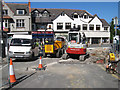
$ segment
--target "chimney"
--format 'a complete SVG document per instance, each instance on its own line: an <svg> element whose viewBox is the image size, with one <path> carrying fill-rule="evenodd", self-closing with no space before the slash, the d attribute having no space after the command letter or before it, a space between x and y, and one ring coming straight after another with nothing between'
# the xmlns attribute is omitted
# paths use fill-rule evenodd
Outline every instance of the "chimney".
<svg viewBox="0 0 120 90"><path fill-rule="evenodd" d="M29 1L28 3L29 7L29 13L31 13L31 4L30 0Z"/></svg>

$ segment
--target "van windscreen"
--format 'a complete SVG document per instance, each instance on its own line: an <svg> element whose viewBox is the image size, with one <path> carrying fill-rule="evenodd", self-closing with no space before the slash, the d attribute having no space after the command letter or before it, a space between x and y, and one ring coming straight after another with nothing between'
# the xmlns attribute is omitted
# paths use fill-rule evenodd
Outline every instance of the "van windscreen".
<svg viewBox="0 0 120 90"><path fill-rule="evenodd" d="M9 45L14 46L30 46L31 44L31 40L29 39L25 39L15 38L17 39L12 39L11 42L11 44Z"/></svg>

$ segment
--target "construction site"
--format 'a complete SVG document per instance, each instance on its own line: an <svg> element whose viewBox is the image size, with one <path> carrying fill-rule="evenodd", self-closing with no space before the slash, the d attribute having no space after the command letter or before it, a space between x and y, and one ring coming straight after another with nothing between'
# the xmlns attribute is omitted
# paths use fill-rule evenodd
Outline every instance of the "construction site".
<svg viewBox="0 0 120 90"><path fill-rule="evenodd" d="M88 45L86 37L84 33L80 33L78 29L75 27L70 29L68 33L68 39L65 38L67 37L58 36L54 36L54 31L49 31L45 30L44 33L38 32L32 32L32 44L28 44L31 42L26 41L25 45L32 45L31 58L26 59L24 54L23 58L21 53L17 53L13 56L11 53L9 54L10 58L9 62L7 62L7 58L4 58L3 62L3 66L2 75L3 75L2 82L2 88L8 89L15 88L33 88L31 87L38 88L90 88L118 88L118 81L120 80L119 75L120 74L118 66L119 66L120 55L120 51L116 49L113 50L112 45L102 46L103 45L95 46L90 46ZM18 35L14 35L11 41L10 45L9 50L14 47L17 51L17 47L20 48L15 44L16 39L18 42ZM19 39L22 40L29 37L25 36L20 36L19 34ZM24 44L22 47L25 47ZM39 54L36 53L38 52ZM108 84L103 84L106 83Z"/></svg>
<svg viewBox="0 0 120 90"><path fill-rule="evenodd" d="M120 30L120 26L118 17L112 18L110 25L106 20L110 21L111 17L114 17L116 14L113 16L106 15L105 19L101 19L97 14L91 15L88 11L84 10L76 9L75 8L78 3L77 1L72 8L73 3L68 3L70 7L66 9L56 8L46 8L47 4L42 6L42 2L38 3L30 2L30 0L26 3L7 3L1 0L0 3L0 35L0 89L4 90L19 89L44 89L42 88L49 89L72 89L90 89L94 90L95 89L116 90L120 89ZM100 6L98 9L102 8L101 13L106 7L106 2L104 7L103 3L95 3L91 6L88 4L84 3L88 10L94 6L99 6L99 4L103 5L103 7ZM65 6L62 4L68 5L65 3L49 3L50 6ZM82 5L80 1L79 5L80 9ZM111 8L111 5L108 7ZM45 8L42 7L45 6ZM104 13L105 16L105 10ZM109 19L107 18L109 16Z"/></svg>

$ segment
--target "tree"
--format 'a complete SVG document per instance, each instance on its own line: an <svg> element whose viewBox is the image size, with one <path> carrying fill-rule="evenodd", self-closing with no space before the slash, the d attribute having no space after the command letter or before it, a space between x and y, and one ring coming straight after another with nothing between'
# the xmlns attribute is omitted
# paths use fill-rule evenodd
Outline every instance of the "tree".
<svg viewBox="0 0 120 90"><path fill-rule="evenodd" d="M110 24L110 42L112 43L113 42L113 38L115 34L114 23L113 18Z"/></svg>

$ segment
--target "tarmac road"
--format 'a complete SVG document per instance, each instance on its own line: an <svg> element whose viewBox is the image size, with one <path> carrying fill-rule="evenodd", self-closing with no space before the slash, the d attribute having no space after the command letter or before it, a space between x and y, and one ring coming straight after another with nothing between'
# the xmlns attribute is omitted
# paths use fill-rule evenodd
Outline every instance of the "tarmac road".
<svg viewBox="0 0 120 90"><path fill-rule="evenodd" d="M29 61L27 62L23 60L24 61L16 61L12 62L14 63L15 73L17 78L19 82L11 88L118 88L118 79L114 77L110 74L106 73L100 66L96 64L92 64L70 63L59 63L57 62L61 59L59 58L44 58L43 61L43 65L47 65L46 70L37 71L34 69L38 66L39 62L39 59L37 59L33 61ZM6 88L9 86L7 85L3 87ZM8 74L6 73L5 73L6 75Z"/></svg>

